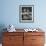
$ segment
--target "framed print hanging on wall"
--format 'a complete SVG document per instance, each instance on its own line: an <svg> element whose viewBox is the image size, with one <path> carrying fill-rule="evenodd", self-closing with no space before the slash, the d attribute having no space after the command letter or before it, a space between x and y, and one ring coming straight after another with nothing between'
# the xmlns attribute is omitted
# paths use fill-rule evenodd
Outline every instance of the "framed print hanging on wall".
<svg viewBox="0 0 46 46"><path fill-rule="evenodd" d="M19 8L19 21L22 23L29 23L34 22L34 5L20 5Z"/></svg>

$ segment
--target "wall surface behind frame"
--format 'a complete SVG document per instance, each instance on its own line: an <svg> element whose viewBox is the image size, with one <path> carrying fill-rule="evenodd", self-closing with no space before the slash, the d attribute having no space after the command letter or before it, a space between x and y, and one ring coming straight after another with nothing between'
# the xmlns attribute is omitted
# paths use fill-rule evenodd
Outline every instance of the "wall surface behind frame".
<svg viewBox="0 0 46 46"><path fill-rule="evenodd" d="M34 27L32 28L36 27L40 27L38 26L46 28L46 20L45 22L46 18L46 7L45 3L46 5L46 0L44 1L45 0L40 1L42 0L28 0L30 1L26 0L1 0L0 3L1 1L0 5L1 3L1 7L0 11L1 9L0 20L0 25L3 24L6 26L10 24L12 24L17 28L27 28L31 27L29 28ZM20 23L19 20L19 5L34 5L34 23Z"/></svg>

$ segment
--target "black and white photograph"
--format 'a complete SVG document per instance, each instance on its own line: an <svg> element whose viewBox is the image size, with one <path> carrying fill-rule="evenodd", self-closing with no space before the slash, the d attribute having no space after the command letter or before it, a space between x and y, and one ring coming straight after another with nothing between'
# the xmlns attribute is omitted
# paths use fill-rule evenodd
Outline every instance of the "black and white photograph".
<svg viewBox="0 0 46 46"><path fill-rule="evenodd" d="M33 14L34 10L34 6L32 5L20 5L19 10L19 15L20 17L19 18L20 22L33 22L34 20L34 12Z"/></svg>

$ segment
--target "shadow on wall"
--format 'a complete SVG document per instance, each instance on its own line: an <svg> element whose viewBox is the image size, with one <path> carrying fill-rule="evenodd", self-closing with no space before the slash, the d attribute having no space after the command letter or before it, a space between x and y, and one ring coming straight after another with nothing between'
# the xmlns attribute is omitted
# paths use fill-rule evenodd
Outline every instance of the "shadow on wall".
<svg viewBox="0 0 46 46"><path fill-rule="evenodd" d="M0 43L2 43L2 38L3 34L1 34L7 30L4 31L3 29L5 28L5 25L4 24L0 24Z"/></svg>

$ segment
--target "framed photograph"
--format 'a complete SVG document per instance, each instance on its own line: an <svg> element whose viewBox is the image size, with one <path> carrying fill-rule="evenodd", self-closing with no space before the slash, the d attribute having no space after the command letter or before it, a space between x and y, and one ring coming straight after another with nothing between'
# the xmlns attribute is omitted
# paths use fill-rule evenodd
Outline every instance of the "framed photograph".
<svg viewBox="0 0 46 46"><path fill-rule="evenodd" d="M19 8L19 21L23 23L27 23L34 22L34 5L20 5Z"/></svg>

